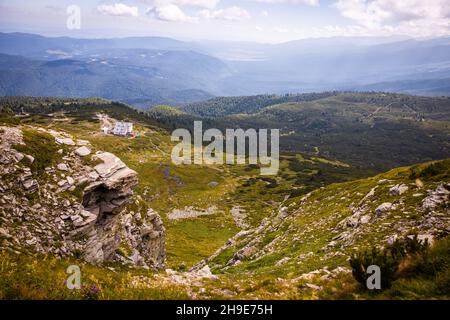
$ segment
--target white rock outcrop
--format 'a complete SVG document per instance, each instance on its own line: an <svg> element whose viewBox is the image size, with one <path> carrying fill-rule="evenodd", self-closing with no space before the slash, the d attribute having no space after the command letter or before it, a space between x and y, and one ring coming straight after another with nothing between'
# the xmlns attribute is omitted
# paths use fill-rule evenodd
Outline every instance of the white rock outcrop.
<svg viewBox="0 0 450 320"><path fill-rule="evenodd" d="M89 155L91 152L91 150L85 146L81 146L83 147L78 148L74 151L76 155L83 157Z"/></svg>
<svg viewBox="0 0 450 320"><path fill-rule="evenodd" d="M430 192L429 196L423 199L421 209L425 211L427 210L431 210L440 205L447 202L450 194L450 183L447 184L438 186L436 189Z"/></svg>
<svg viewBox="0 0 450 320"><path fill-rule="evenodd" d="M126 209L129 203L137 199L132 190L138 183L138 174L112 153L98 152L92 156L101 162L94 167L87 165L80 157L91 152L86 146L76 146L69 135L40 128L32 128L55 136L55 144L65 144L63 162L50 165L37 175L27 165L31 162L19 161L14 145L23 144L21 128L0 127L2 134L0 138L0 217L2 224L0 250L19 250L23 252L51 254L61 257L79 256L94 264L101 264L108 261L117 261L125 264L155 269L163 269L165 260L165 230L160 216L155 211L128 213ZM38 202L32 205L23 194L34 193ZM119 253L122 246L129 248L126 256ZM132 219L123 219L131 214ZM23 188L21 192L16 191L18 187ZM16 178L2 179L7 176Z"/></svg>
<svg viewBox="0 0 450 320"><path fill-rule="evenodd" d="M375 209L375 214L378 216L384 215L383 214L388 212L394 208L393 204L389 202L384 202L386 203L383 203Z"/></svg>
<svg viewBox="0 0 450 320"><path fill-rule="evenodd" d="M407 191L409 189L407 185L403 184L398 184L390 188L389 193L390 195L394 195L397 196L401 195Z"/></svg>

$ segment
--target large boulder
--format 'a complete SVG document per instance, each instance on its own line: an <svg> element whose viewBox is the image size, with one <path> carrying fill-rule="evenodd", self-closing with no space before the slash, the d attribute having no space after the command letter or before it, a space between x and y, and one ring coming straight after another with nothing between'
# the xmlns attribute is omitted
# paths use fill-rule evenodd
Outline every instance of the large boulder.
<svg viewBox="0 0 450 320"><path fill-rule="evenodd" d="M94 168L99 177L84 189L83 208L85 214L84 221L79 224L79 231L74 235L84 234L87 238L84 255L85 259L92 263L101 263L105 261L117 259L128 264L156 269L164 268L165 256L165 229L159 215L151 209L146 214L137 213L130 220L130 215L123 213L123 209L132 199L133 189L138 183L137 173L128 167L116 156L107 152L99 152L94 156L103 161ZM118 247L124 243L132 249L131 255L123 258L117 254Z"/></svg>
<svg viewBox="0 0 450 320"><path fill-rule="evenodd" d="M100 264L110 261L122 262L131 265L159 269L164 267L165 253L165 230L160 216L155 211L143 212L127 212L127 205L134 200L138 204L138 196L133 194L133 189L138 183L138 174L112 153L98 151L93 157L102 162L93 167L88 165L81 157L88 154L86 146L74 145L72 137L65 133L39 128L31 129L48 133L55 137L55 144L64 144L64 156L61 162L52 164L45 168L43 176L26 167L31 161L22 161L26 155L19 156L13 146L24 144L21 128L0 127L1 132L0 141L0 218L4 218L1 233L3 239L16 239L14 243L10 240L0 243L0 251L5 250L56 255L60 257L81 257L92 264ZM117 253L122 245L129 246L130 256L125 258ZM21 194L35 192L32 202ZM17 179L2 179L13 175ZM123 220L128 216L133 216L131 220ZM23 192L17 192L17 187L21 188Z"/></svg>
<svg viewBox="0 0 450 320"><path fill-rule="evenodd" d="M89 155L91 152L91 150L85 146L81 146L83 147L78 148L74 151L76 155L83 157Z"/></svg>
<svg viewBox="0 0 450 320"><path fill-rule="evenodd" d="M102 160L102 163L94 167L94 168L97 172L102 178L106 178L114 174L120 170L121 169L127 168L125 164L117 157L113 154L112 153L99 151L95 154L95 158Z"/></svg>
<svg viewBox="0 0 450 320"><path fill-rule="evenodd" d="M57 144L64 145L74 146L75 144L75 143L71 138L67 138L55 137L55 141Z"/></svg>
<svg viewBox="0 0 450 320"><path fill-rule="evenodd" d="M23 169L24 173L20 176L20 180L24 189L29 192L33 192L37 190L38 188L38 184L36 180L34 180L30 169L29 168L25 168Z"/></svg>

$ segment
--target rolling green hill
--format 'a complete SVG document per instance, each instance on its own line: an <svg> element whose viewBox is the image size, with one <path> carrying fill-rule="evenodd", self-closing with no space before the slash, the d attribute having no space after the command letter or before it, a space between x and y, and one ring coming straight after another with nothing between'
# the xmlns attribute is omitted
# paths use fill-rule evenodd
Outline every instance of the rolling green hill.
<svg viewBox="0 0 450 320"><path fill-rule="evenodd" d="M209 118L215 118L235 114L249 114L257 112L266 107L277 104L292 102L302 102L318 100L320 99L329 97L338 94L335 92L325 92L323 93L289 94L283 95L259 95L251 96L223 97L213 98L205 101L188 104L186 106L180 107L181 110L194 115Z"/></svg>
<svg viewBox="0 0 450 320"><path fill-rule="evenodd" d="M415 163L450 157L449 139L450 131L450 97L425 97L385 93L369 93L331 92L329 93L279 96L264 96L217 98L200 103L190 104L180 109L189 114L172 116L167 113L157 117L159 122L168 123L173 127L179 126L191 128L192 119L204 120L204 127L231 128L277 128L281 129L280 147L283 151L316 154L329 158L341 160L359 168L364 168L370 173L380 172L397 166L410 165Z"/></svg>

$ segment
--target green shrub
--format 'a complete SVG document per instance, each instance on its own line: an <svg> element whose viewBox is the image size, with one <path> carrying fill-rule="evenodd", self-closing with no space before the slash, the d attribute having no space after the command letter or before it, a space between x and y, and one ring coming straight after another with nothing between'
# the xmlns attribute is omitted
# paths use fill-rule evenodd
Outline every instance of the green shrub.
<svg viewBox="0 0 450 320"><path fill-rule="evenodd" d="M401 240L397 240L392 244L387 246L383 249L374 248L354 254L350 260L350 265L352 269L352 275L359 283L366 287L366 282L370 274L367 274L367 268L372 265L376 265L380 268L381 276L381 288L385 289L390 287L392 282L396 279L400 263L404 259L411 256L420 256L421 258L426 260L428 248L429 246L427 241L423 242L419 241L417 235L412 238L407 237Z"/></svg>
<svg viewBox="0 0 450 320"><path fill-rule="evenodd" d="M415 179L419 178L427 180L428 179L433 179L433 180L437 179L442 180L450 174L450 159L445 160L431 163L430 164L422 165L415 166L410 169L410 173L409 178L411 179Z"/></svg>
<svg viewBox="0 0 450 320"><path fill-rule="evenodd" d="M45 172L45 168L54 164L56 160L62 157L57 153L58 147L55 142L54 137L49 134L33 130L23 130L23 140L26 145L15 145L14 148L18 151L23 153L34 157L34 161L30 165L31 171L38 176L40 176Z"/></svg>
<svg viewBox="0 0 450 320"><path fill-rule="evenodd" d="M357 253L350 259L350 265L352 269L352 275L359 283L365 287L368 276L367 272L367 268L372 265L376 265L380 268L381 276L381 285L382 289L390 287L391 283L398 268L399 262L391 252L385 250L381 250L374 248L370 250L366 251Z"/></svg>

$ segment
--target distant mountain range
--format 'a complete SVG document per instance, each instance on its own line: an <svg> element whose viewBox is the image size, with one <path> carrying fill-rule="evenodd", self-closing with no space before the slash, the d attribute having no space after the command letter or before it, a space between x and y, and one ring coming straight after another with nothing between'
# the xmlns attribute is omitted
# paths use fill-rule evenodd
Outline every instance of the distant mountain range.
<svg viewBox="0 0 450 320"><path fill-rule="evenodd" d="M424 97L411 95L387 93L323 92L317 93L282 95L264 95L214 98L203 102L192 103L178 108L156 107L150 110L149 114L159 122L178 128L182 127L192 129L193 120L203 120L203 130L210 128L218 128L222 130L229 128L280 128L280 149L284 152L299 152L341 160L356 168L364 168L365 172L376 173L393 167L410 165L416 163L450 157L450 129L448 125L450 118L450 97Z"/></svg>
<svg viewBox="0 0 450 320"><path fill-rule="evenodd" d="M65 37L52 38L22 33L0 33L0 95L17 95L87 97L94 96L117 100L141 107L148 107L159 104L183 105L191 102L205 100L214 96L228 96L270 93L307 92L332 90L383 91L401 92L424 95L450 95L450 38L439 38L428 40L421 40L390 38L339 38L302 40L279 44L267 44L232 42L186 42L160 37L137 37L110 39L77 39Z"/></svg>

